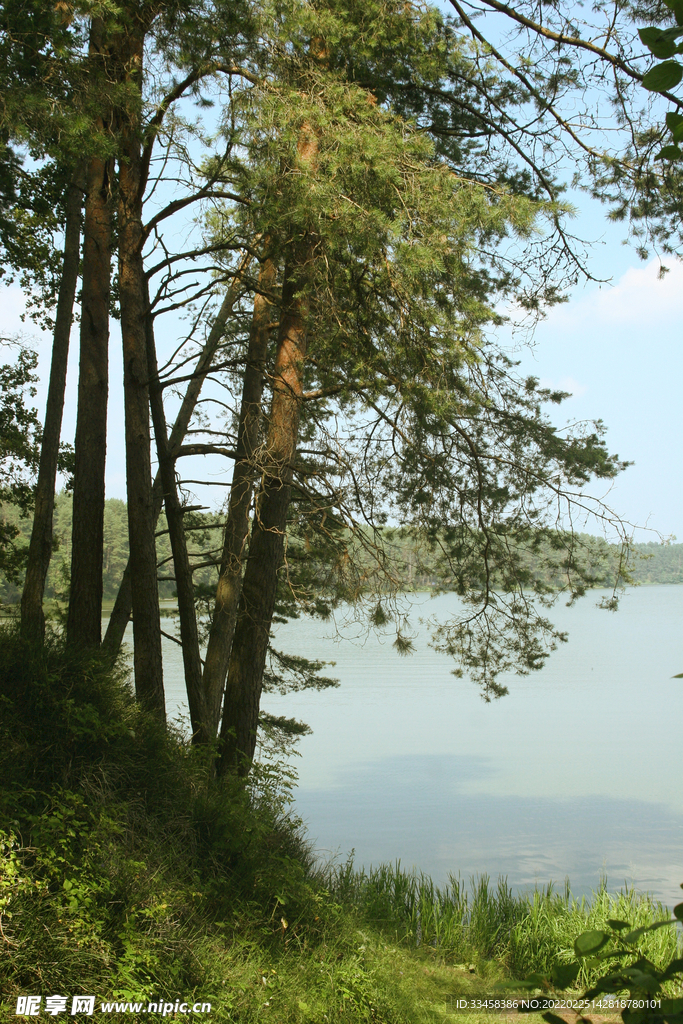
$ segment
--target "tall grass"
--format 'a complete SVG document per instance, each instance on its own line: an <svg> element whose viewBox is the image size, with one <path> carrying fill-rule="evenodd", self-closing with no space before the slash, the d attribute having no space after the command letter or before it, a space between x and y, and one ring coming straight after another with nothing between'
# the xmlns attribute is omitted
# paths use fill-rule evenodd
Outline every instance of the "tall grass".
<svg viewBox="0 0 683 1024"><path fill-rule="evenodd" d="M584 931L606 928L609 919L626 920L636 927L671 918L669 911L659 901L630 887L613 896L603 884L590 897L573 898L567 883L561 893L551 886L526 893L515 893L503 877L494 885L486 874L472 879L469 888L460 877L450 876L447 884L439 888L427 875L403 870L399 863L358 871L350 858L346 863L329 869L325 881L336 898L400 944L433 950L434 955L447 963L473 962L479 971L486 962L493 962L514 978L549 971L554 963L572 961L574 939ZM680 932L673 928L657 930L642 937L641 952L661 968L683 949ZM586 967L578 982L588 985L595 977Z"/></svg>

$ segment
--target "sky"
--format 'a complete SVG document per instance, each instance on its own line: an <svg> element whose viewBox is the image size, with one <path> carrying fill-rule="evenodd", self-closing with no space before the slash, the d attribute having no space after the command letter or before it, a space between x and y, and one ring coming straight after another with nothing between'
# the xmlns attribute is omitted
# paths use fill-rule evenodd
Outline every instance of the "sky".
<svg viewBox="0 0 683 1024"><path fill-rule="evenodd" d="M683 347L680 342L683 319L683 264L668 259L669 272L660 281L658 259L642 263L632 247L623 244L624 226L607 224L604 208L592 200L581 199L573 233L592 242L588 269L605 283L592 282L576 287L567 303L553 308L537 328L530 348L521 347L515 352L524 373L539 377L543 385L572 392L572 398L550 412L557 426L579 419L602 419L608 428L607 439L610 451L634 463L614 483L606 500L629 523L655 532L637 531L636 539L644 541L676 536L683 542ZM111 345L108 459L106 484L108 497L125 498L122 375L118 327L113 324ZM0 289L0 335L19 334L39 352L41 384L36 400L41 416L44 411L51 339L20 319L24 301L19 288ZM71 440L76 426L77 335L74 331L63 437ZM207 505L215 504L223 488L198 488L200 500ZM205 476L189 461L182 469L187 477ZM8 361L11 355L0 350L1 361ZM600 486L594 493L603 495L606 489Z"/></svg>
<svg viewBox="0 0 683 1024"><path fill-rule="evenodd" d="M680 341L683 318L683 263L667 258L668 272L660 279L660 262L656 257L642 263L631 246L623 245L624 227L605 224L603 208L596 203L582 203L576 233L597 239L588 263L594 276L608 279L604 284L590 283L575 289L567 303L553 308L536 330L532 347L517 354L523 371L536 375L544 385L572 392L572 397L550 415L557 425L579 419L601 419L607 427L608 450L633 463L613 484L607 502L625 519L654 533L638 531L635 538L644 542L674 535L683 540L683 407L680 396L683 379L683 348Z"/></svg>

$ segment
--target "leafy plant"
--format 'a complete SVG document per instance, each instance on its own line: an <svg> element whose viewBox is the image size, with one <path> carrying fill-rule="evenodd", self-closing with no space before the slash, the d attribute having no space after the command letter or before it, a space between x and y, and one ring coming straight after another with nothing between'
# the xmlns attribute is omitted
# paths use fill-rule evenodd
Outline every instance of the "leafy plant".
<svg viewBox="0 0 683 1024"><path fill-rule="evenodd" d="M641 40L654 56L660 60L643 77L642 84L647 90L665 95L683 80L683 65L671 58L683 52L683 43L678 42L679 37L683 36L683 4L678 0L664 0L665 5L673 14L676 24L664 29L654 26L640 29L638 34ZM666 113L666 125L673 135L672 143L663 147L656 158L674 161L683 159L683 152L678 144L683 140L683 115L674 111Z"/></svg>

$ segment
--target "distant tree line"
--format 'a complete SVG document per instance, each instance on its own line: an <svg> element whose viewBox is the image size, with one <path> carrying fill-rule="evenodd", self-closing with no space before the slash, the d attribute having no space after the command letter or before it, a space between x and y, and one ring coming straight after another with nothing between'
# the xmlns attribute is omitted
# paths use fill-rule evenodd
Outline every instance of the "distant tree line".
<svg viewBox="0 0 683 1024"><path fill-rule="evenodd" d="M640 544L636 546L635 551L638 557L634 562L634 569L633 574L636 581L642 584L683 584L683 544L660 544L653 542L646 544Z"/></svg>
<svg viewBox="0 0 683 1024"><path fill-rule="evenodd" d="M125 502L115 497L105 500L103 536L103 597L106 602L116 598L129 557L127 511ZM48 601L68 601L72 538L73 501L70 493L64 491L56 496L54 516L54 550L46 580L45 596ZM173 598L175 591L171 563L172 555L165 518L162 514L158 522L156 543L159 575L159 590L161 599ZM3 507L0 515L8 527L18 531L16 563L26 553L31 525L30 519L23 517L16 506L8 505ZM203 561L211 557L211 539L214 516L195 515L195 528L195 547ZM8 573L0 572L0 602L12 605L20 600L23 576L21 572ZM212 577L212 567L207 566L197 570L196 579L198 584L208 583Z"/></svg>
<svg viewBox="0 0 683 1024"><path fill-rule="evenodd" d="M394 564L401 569L403 589L407 591L438 588L444 590L457 589L454 581L444 577L437 548L425 549L409 531L386 528L384 543L391 552ZM116 598L129 556L126 502L111 497L105 501L103 559L103 594L105 602ZM663 544L652 542L633 545L628 577L638 584L683 584L683 544ZM72 496L63 491L55 500L54 534L55 548L47 578L45 596L48 601L68 601L72 535ZM189 523L196 589L215 587L219 565L217 532L220 521L218 515L196 512ZM578 534L578 540L583 573L592 575L594 586L612 586L616 567L622 555L621 547L589 534ZM165 517L161 515L156 537L160 599L169 600L176 596L175 581L172 577L172 554ZM533 573L543 575L547 585L560 590L564 584L556 565L552 569L546 552L535 552L529 548L521 555ZM30 520L24 517L16 506L6 505L1 512L3 521L18 532L17 552L25 551L30 534ZM22 572L5 573L0 570L0 602L11 606L21 599Z"/></svg>

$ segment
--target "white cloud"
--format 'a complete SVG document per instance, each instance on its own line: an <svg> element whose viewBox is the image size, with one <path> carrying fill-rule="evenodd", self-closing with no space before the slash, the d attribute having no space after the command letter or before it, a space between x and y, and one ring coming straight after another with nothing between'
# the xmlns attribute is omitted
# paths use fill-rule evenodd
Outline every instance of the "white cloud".
<svg viewBox="0 0 683 1024"><path fill-rule="evenodd" d="M671 321L672 317L683 313L683 263L675 260L668 261L669 270L663 277L659 278L660 262L654 259L646 265L629 268L614 286L604 285L583 295L576 294L569 304L555 308L549 314L548 325L561 330L590 325L593 330L603 327L625 326L643 331L645 336L659 323Z"/></svg>

